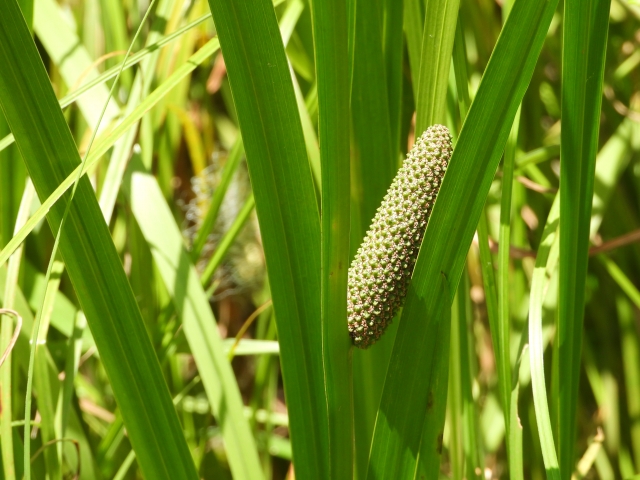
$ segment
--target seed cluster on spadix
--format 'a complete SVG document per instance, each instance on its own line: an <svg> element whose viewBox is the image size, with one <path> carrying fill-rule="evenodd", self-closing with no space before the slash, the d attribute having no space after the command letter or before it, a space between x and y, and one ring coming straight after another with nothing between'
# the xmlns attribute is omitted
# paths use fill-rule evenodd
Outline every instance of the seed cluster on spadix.
<svg viewBox="0 0 640 480"><path fill-rule="evenodd" d="M378 340L403 303L429 217L451 156L451 137L448 129L441 125L433 125L418 138L392 183L380 206L348 272L348 329L354 344L365 349Z"/></svg>

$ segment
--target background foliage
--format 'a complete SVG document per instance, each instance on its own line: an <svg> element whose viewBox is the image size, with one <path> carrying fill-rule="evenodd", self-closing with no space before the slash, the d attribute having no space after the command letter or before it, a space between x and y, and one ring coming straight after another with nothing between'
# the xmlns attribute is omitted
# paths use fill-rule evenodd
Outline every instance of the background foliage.
<svg viewBox="0 0 640 480"><path fill-rule="evenodd" d="M635 478L640 475L640 291L640 6L630 0L557 1L427 0L307 0L113 1L0 0L0 305L3 309L0 352L10 352L0 367L1 478L294 478L378 478ZM435 122L450 126L456 148L427 230L405 308L378 344L366 351L351 349L346 327L346 268L414 136ZM64 215L59 253L53 247Z"/></svg>

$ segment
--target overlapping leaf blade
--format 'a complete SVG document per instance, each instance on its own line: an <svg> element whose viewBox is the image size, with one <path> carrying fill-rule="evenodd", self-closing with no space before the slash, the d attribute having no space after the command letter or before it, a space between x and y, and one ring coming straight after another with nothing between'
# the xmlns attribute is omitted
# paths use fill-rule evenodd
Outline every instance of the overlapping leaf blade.
<svg viewBox="0 0 640 480"><path fill-rule="evenodd" d="M346 329L347 273L349 261L350 193L350 135L349 82L347 5L341 0L332 0L324 2L312 2L313 9L319 113L319 130L322 178L322 288L323 356L328 407L329 447L330 471L332 478L352 478L354 429L351 387L351 342Z"/></svg>
<svg viewBox="0 0 640 480"><path fill-rule="evenodd" d="M446 402L446 374L444 385L437 384L448 362L438 362L437 347L448 340L447 318L437 313L443 311L443 301L449 307L458 284L469 246L510 129L517 108L528 85L557 2L552 0L547 2L516 2L498 41L462 130L427 229L400 324L385 386L372 447L368 478L389 478L402 472L413 475L418 450L425 465L439 465L424 456L439 456L439 443L444 417L433 414L443 410L441 404ZM431 422L440 428L427 428L433 437L421 436L424 421ZM441 287L444 278L448 286L447 291ZM437 475L437 470L426 475Z"/></svg>
<svg viewBox="0 0 640 480"><path fill-rule="evenodd" d="M327 409L322 360L322 327L320 319L320 222L311 174L289 69L272 4L267 0L252 0L240 3L230 0L211 0L210 5L222 48L244 143L265 253L281 349L282 367L289 414L296 473L300 478L328 478L328 450Z"/></svg>
<svg viewBox="0 0 640 480"><path fill-rule="evenodd" d="M86 178L80 182L62 237L61 251L80 302L90 325L142 470L150 478L197 478L194 466L157 360L130 287L90 184ZM2 2L3 13L0 17L0 62L4 71L0 78L0 102L40 198L44 200L81 161L34 43L16 2L9 0ZM48 217L52 229L58 229L69 195L53 207Z"/></svg>

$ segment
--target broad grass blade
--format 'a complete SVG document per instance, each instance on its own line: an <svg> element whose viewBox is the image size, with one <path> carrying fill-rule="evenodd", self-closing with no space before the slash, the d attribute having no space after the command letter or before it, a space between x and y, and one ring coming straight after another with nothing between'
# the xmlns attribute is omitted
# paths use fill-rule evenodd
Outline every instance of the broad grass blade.
<svg viewBox="0 0 640 480"><path fill-rule="evenodd" d="M225 449L234 478L250 480L263 478L254 440L243 412L242 398L230 364L227 359L211 308L189 256L184 247L182 236L155 178L144 170L139 158L134 158L125 178L125 190L131 205L133 213L148 244L158 269L182 322L185 334L193 355L213 413L220 427L225 443Z"/></svg>
<svg viewBox="0 0 640 480"><path fill-rule="evenodd" d="M564 9L562 71L562 111L560 197L559 311L555 346L558 353L558 398L554 398L558 421L557 426L558 453L562 478L569 478L572 474L576 458L575 446L578 394L585 299L585 286L588 263L589 234L602 99L602 90L609 17L610 0L597 0L586 3L574 0L566 0Z"/></svg>
<svg viewBox="0 0 640 480"><path fill-rule="evenodd" d="M427 16L426 14L423 30L419 79L413 79L417 82L416 113L416 138L430 126L437 123L444 124L446 120L446 101L449 75L460 0L427 0L426 5Z"/></svg>
<svg viewBox="0 0 640 480"><path fill-rule="evenodd" d="M385 385L372 446L368 479L402 477L399 473L413 474L419 450L420 461L432 466L439 465L434 459L440 455L438 440L445 417L433 415L446 401L446 375L444 385L431 384L430 378L439 379L438 362L445 370L448 362L439 362L434 353L442 342L448 342L448 323L442 312L442 301L450 305L462 272L467 252L517 109L527 88L557 2L552 0L548 2L516 2L503 29L461 132L427 229L399 327ZM426 418L440 428L428 428L436 438L421 436ZM443 293L440 283L443 276L448 280L449 290ZM427 473L428 479L437 476L436 470ZM430 450L421 449L421 443L429 446Z"/></svg>
<svg viewBox="0 0 640 480"><path fill-rule="evenodd" d="M79 299L89 323L127 427L128 434L143 472L148 478L198 478L165 382L137 305L88 179L83 179L79 184L60 244L62 254ZM3 73L0 77L0 102L41 201L46 199L81 161L37 51L17 4L13 1L5 1L0 19L0 62L3 66ZM68 200L68 195L51 209L48 219L51 227L56 232Z"/></svg>
<svg viewBox="0 0 640 480"><path fill-rule="evenodd" d="M291 78L273 6L268 0L249 0L241 5L231 0L210 0L210 5L222 48L245 148L263 242L281 349L282 366L297 476L304 479L329 478L327 408L322 359L322 336L320 290L320 221L306 149Z"/></svg>
<svg viewBox="0 0 640 480"><path fill-rule="evenodd" d="M350 195L350 140L349 77L347 5L343 0L331 0L312 3L318 99L322 189L321 291L323 336L323 356L328 410L330 478L353 478L353 451L354 433L353 418L351 342L347 330L346 306L347 302L347 271L349 263Z"/></svg>

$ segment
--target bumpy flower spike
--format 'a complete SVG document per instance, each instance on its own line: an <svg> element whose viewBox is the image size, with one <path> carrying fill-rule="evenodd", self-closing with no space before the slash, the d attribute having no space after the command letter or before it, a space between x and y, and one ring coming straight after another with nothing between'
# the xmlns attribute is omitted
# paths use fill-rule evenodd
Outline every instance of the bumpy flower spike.
<svg viewBox="0 0 640 480"><path fill-rule="evenodd" d="M433 125L418 138L392 183L380 206L366 235L348 271L348 329L354 344L361 348L367 348L378 340L403 303L429 217L451 156L451 137L448 129L441 125Z"/></svg>

